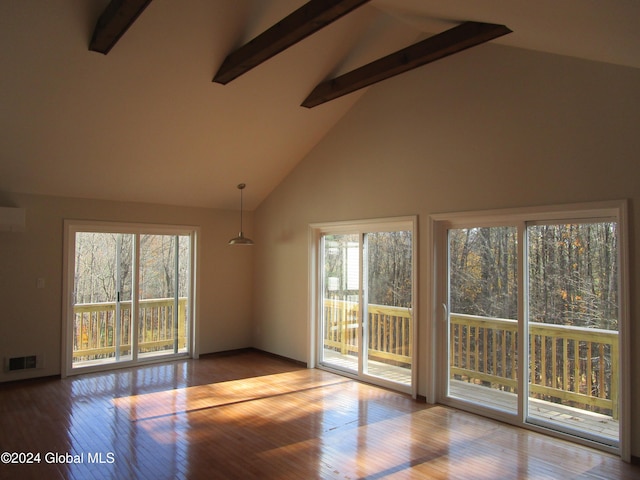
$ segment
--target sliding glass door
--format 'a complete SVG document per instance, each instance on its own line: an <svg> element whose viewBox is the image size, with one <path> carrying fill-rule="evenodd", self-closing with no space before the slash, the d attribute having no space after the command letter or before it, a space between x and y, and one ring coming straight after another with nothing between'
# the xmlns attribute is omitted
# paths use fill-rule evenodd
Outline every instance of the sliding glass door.
<svg viewBox="0 0 640 480"><path fill-rule="evenodd" d="M119 232L105 233L80 231L75 233L74 244L73 318L72 337L72 363L74 368L95 363L105 364L132 361L132 291L134 283L133 270L134 248L134 235Z"/></svg>
<svg viewBox="0 0 640 480"><path fill-rule="evenodd" d="M412 230L400 230L365 233L363 237L363 278L366 282L363 289L363 372L368 375L410 386L412 379L413 349L413 246Z"/></svg>
<svg viewBox="0 0 640 480"><path fill-rule="evenodd" d="M621 386L621 327L620 223L617 209L592 212L553 212L537 218L535 214L485 217L480 221L472 216L444 220L438 223L440 275L443 281L440 296L445 328L439 330L447 373L441 376L441 401L517 423L556 431L596 444L616 449L620 446Z"/></svg>
<svg viewBox="0 0 640 480"><path fill-rule="evenodd" d="M518 276L517 229L513 226L452 228L448 230L448 282L449 298L444 307L447 313L448 331L448 393L452 397L516 414L518 406L517 397L518 390Z"/></svg>
<svg viewBox="0 0 640 480"><path fill-rule="evenodd" d="M104 368L115 365L126 365L150 359L173 357L190 353L190 336L192 321L193 289L192 276L194 232L167 227L163 234L159 228L119 226L80 223L67 225L67 290L72 301L66 312L67 350L65 362L68 372Z"/></svg>
<svg viewBox="0 0 640 480"><path fill-rule="evenodd" d="M322 366L405 391L411 391L414 340L413 331L413 270L414 253L413 222L405 220L396 222L329 225L317 228L318 272L318 310L319 354L318 363Z"/></svg>
<svg viewBox="0 0 640 480"><path fill-rule="evenodd" d="M190 237L185 235L167 235L145 234L140 236L140 252L138 292L138 353L140 357L162 356L169 354L185 353L187 349L188 325L187 311L189 287Z"/></svg>
<svg viewBox="0 0 640 480"><path fill-rule="evenodd" d="M360 238L359 234L327 234L322 237L322 264L323 268L322 277L322 322L323 340L320 363L357 374L359 370L359 355L362 336L360 308L361 301Z"/></svg>
<svg viewBox="0 0 640 480"><path fill-rule="evenodd" d="M527 257L528 273L527 296L529 359L527 421L606 442L617 443L619 434L619 305L618 224L614 221L551 223L531 224L527 226Z"/></svg>

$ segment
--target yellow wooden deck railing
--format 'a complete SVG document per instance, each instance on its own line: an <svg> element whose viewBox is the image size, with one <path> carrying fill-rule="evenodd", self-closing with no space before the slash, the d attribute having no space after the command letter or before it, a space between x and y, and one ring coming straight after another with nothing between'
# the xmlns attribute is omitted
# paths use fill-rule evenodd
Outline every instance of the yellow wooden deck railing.
<svg viewBox="0 0 640 480"><path fill-rule="evenodd" d="M115 302L80 304L74 305L73 343L73 362L112 358L116 356L116 337L120 334L120 355L131 355L131 301L120 302L120 326L117 325ZM138 305L140 310L138 340L138 352L143 353L172 349L175 343L174 298L138 300ZM186 348L186 315L187 298L178 298L178 350Z"/></svg>
<svg viewBox="0 0 640 480"><path fill-rule="evenodd" d="M405 308L368 304L368 353L370 359L401 366L409 366L412 362L413 337L411 317L411 309ZM357 303L339 300L324 299L324 318L326 324L324 330L324 347L336 350L343 354L358 353L357 327L359 323L359 308Z"/></svg>
<svg viewBox="0 0 640 480"><path fill-rule="evenodd" d="M530 331L529 346L530 392L534 397L596 411L610 415L614 418L618 418L618 335L616 331L530 322L529 327ZM476 383L481 383L501 390L516 391L518 350L517 345L517 321L460 314L451 314L450 348L451 356L450 372L453 377Z"/></svg>

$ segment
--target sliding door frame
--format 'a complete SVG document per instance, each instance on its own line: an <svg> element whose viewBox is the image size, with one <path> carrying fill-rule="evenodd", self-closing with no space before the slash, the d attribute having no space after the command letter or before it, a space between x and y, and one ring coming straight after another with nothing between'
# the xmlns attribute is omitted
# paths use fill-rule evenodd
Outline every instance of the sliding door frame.
<svg viewBox="0 0 640 480"><path fill-rule="evenodd" d="M137 365L170 361L181 357L198 359L199 354L197 348L196 336L198 328L197 304L198 295L197 268L200 228L196 226L169 225L77 220L64 220L63 263L61 341L61 378L73 375L129 367ZM132 352L132 360L78 368L73 368L72 362L73 346L71 341L73 325L72 319L75 265L75 247L76 234L80 232L133 234L135 238L147 234L154 235L189 236L190 257L187 314L190 320L187 325L187 352L140 359L137 354L138 346L137 321L132 324L131 344ZM139 279L140 246L138 241L134 241L133 281L136 286ZM137 315L139 300L139 295L132 295L132 318Z"/></svg>
<svg viewBox="0 0 640 480"><path fill-rule="evenodd" d="M412 232L412 311L411 326L413 334L412 345L411 386L406 392L417 398L418 370L418 317L418 221L417 216L397 217L309 224L309 322L308 326L309 348L308 364L310 368L321 368L333 371L332 369L321 364L322 344L323 286L320 277L322 270L322 256L321 239L326 234L359 234L359 252L362 252L362 239L364 234L369 233L393 231L401 226ZM389 388L404 391L400 386L380 378L367 375L354 375L344 371L335 371L341 374ZM362 336L359 336L359 358L362 359L364 349ZM360 283L365 268L361 257L359 263ZM362 361L359 361L359 373L362 373ZM362 297L362 285L360 285L360 297ZM360 304L364 299L360 298Z"/></svg>
<svg viewBox="0 0 640 480"><path fill-rule="evenodd" d="M628 201L614 201L502 210L437 214L430 215L430 257L431 263L430 330L435 353L429 357L432 363L428 371L432 377L428 385L428 398L438 402L578 443L594 447L620 455L624 461L630 461L630 312L629 285L628 222ZM526 265L524 258L526 243L525 226L532 221L548 222L589 220L606 217L615 218L619 228L618 246L619 278L619 342L620 354L619 391L619 422L620 426L618 447L610 446L527 422L527 409L528 395L523 395L523 388L519 388L518 411L516 415L472 404L447 396L448 376L448 330L447 313L442 306L446 301L448 287L443 280L447 276L448 262L448 250L447 231L451 228L466 226L483 227L511 225L517 227L519 238L523 240L518 242L519 266L518 310L520 329L518 347L521 354L518 363L518 373L521 384L528 381L528 353L529 347L525 300L526 274L521 266Z"/></svg>

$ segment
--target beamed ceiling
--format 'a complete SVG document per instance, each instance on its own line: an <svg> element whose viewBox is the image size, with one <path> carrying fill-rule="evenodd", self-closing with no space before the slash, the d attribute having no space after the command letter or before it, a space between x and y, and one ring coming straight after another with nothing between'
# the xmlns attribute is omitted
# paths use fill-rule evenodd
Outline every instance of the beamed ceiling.
<svg viewBox="0 0 640 480"><path fill-rule="evenodd" d="M613 0L607 2L539 0L313 0L309 2L290 0L65 0L57 1L0 2L0 59L3 70L0 87L3 110L0 133L0 205L3 191L231 209L237 208L237 183L246 182L245 206L253 210L358 100L376 83L465 50L465 61L473 62L473 50L488 42L640 69L640 2Z"/></svg>

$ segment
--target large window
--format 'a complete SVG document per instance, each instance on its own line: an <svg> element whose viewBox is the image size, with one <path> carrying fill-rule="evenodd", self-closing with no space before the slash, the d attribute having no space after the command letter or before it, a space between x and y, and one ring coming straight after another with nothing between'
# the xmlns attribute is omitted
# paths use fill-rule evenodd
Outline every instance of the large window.
<svg viewBox="0 0 640 480"><path fill-rule="evenodd" d="M139 362L190 355L192 348L193 316L193 273L195 230L179 227L159 227L66 222L66 291L64 364L67 374L134 364Z"/></svg>
<svg viewBox="0 0 640 480"><path fill-rule="evenodd" d="M623 264L624 252L624 204L614 204L598 207L501 213L441 215L435 217L434 227L437 233L438 295L444 317L439 333L444 368L440 380L440 401L536 428L554 431L606 449L622 452L621 443L626 435L624 381L627 376L624 360L627 329Z"/></svg>
<svg viewBox="0 0 640 480"><path fill-rule="evenodd" d="M316 285L315 294L314 329L317 333L317 364L322 367L413 394L414 350L415 284L414 280L415 242L414 236L415 218L360 222L318 225L312 226L315 275L311 282Z"/></svg>

